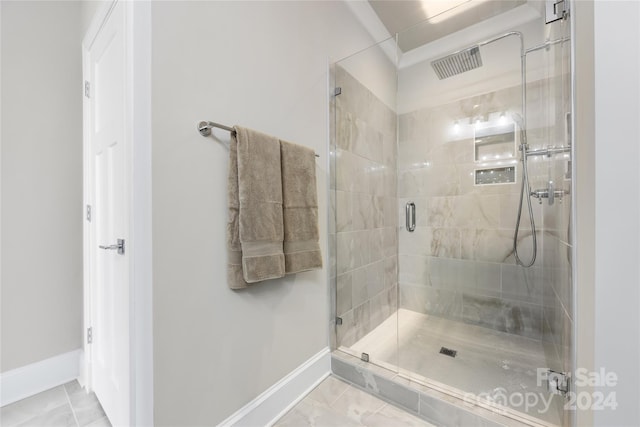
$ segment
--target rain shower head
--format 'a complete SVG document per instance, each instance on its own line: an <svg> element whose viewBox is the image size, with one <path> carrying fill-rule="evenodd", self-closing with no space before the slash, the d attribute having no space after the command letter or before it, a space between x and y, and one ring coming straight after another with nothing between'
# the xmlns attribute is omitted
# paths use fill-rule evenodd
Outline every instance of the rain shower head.
<svg viewBox="0 0 640 427"><path fill-rule="evenodd" d="M476 45L462 50L438 59L431 62L432 67L440 80L468 71L469 71L482 66L482 58L481 58L479 46Z"/></svg>

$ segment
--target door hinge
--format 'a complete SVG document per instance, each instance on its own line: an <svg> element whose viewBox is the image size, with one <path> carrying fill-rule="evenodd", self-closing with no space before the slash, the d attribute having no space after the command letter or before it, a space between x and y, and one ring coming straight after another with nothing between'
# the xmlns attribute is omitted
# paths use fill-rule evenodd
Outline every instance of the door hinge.
<svg viewBox="0 0 640 427"><path fill-rule="evenodd" d="M86 220L89 222L91 222L92 218L91 207L91 205L86 205Z"/></svg>
<svg viewBox="0 0 640 427"><path fill-rule="evenodd" d="M336 96L340 95L342 90L341 87L336 87L334 90L334 96Z"/></svg>
<svg viewBox="0 0 640 427"><path fill-rule="evenodd" d="M340 317L336 317L336 325L342 325L343 323L343 319Z"/></svg>
<svg viewBox="0 0 640 427"><path fill-rule="evenodd" d="M549 369L547 372L546 383L548 391L553 394L557 394L565 396L569 392L570 386L570 379L568 373L558 372Z"/></svg>
<svg viewBox="0 0 640 427"><path fill-rule="evenodd" d="M545 9L545 20L546 24L554 22L561 19L566 19L569 13L569 2L566 0L546 0Z"/></svg>
<svg viewBox="0 0 640 427"><path fill-rule="evenodd" d="M88 344L92 344L93 337L92 334L92 327L88 327L90 328L87 328L87 342Z"/></svg>
<svg viewBox="0 0 640 427"><path fill-rule="evenodd" d="M90 98L90 83L89 81L85 81L84 87L85 97Z"/></svg>

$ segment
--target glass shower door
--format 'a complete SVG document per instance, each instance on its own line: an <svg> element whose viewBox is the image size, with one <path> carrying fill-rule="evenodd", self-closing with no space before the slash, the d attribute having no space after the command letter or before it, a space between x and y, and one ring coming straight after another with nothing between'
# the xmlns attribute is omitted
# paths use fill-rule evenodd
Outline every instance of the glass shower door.
<svg viewBox="0 0 640 427"><path fill-rule="evenodd" d="M396 164L395 64L386 52L395 45L395 40L388 40L336 63L333 71L334 85L337 92L333 102L335 132L332 150L334 199L336 267L336 347L363 359L395 369L397 354L397 259Z"/></svg>

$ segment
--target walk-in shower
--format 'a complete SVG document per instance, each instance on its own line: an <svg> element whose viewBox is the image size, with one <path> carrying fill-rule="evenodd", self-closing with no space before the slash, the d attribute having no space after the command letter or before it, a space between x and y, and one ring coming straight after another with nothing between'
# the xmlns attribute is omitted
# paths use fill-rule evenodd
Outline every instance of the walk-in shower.
<svg viewBox="0 0 640 427"><path fill-rule="evenodd" d="M438 391L463 404L469 401L530 425L568 425L570 414L563 410L565 373L571 371L572 277L571 191L572 181L570 22L565 18L546 25L541 2L518 2L519 7L450 33L442 33L443 23L425 21L390 39L333 64L333 80L330 202L332 207L329 238L332 263L334 350L387 371L413 387ZM402 52L403 38L438 33L423 45Z"/></svg>

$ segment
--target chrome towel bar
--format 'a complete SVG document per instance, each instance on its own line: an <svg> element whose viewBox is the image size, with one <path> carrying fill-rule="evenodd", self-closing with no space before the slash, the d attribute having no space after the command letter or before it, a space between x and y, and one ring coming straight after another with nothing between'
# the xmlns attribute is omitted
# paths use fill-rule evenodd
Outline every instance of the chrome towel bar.
<svg viewBox="0 0 640 427"><path fill-rule="evenodd" d="M200 121L197 126L200 134L204 137L210 136L212 132L210 131L213 127L225 130L232 133L235 133L235 130L231 127L217 123L209 121ZM316 157L321 157L317 154L315 154Z"/></svg>

